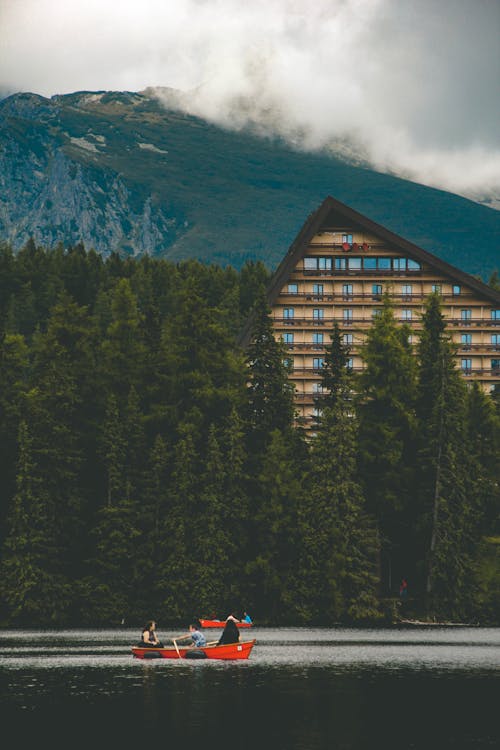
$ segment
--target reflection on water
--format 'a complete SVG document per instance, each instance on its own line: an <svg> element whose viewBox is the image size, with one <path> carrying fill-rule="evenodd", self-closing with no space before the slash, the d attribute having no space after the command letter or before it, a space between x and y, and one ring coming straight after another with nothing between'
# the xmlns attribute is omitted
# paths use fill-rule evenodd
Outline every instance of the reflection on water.
<svg viewBox="0 0 500 750"><path fill-rule="evenodd" d="M129 647L137 640L137 630L89 631L0 631L0 716L3 732L11 728L19 737L32 741L73 737L74 733L92 743L109 740L114 747L131 747L147 739L197 748L230 743L244 749L322 750L328 748L486 748L500 746L500 732L495 717L500 674L500 629L437 627L359 630L355 629L255 628L241 637L258 639L248 661L239 662L168 660L143 661L132 658ZM177 634L161 631L159 637Z"/></svg>

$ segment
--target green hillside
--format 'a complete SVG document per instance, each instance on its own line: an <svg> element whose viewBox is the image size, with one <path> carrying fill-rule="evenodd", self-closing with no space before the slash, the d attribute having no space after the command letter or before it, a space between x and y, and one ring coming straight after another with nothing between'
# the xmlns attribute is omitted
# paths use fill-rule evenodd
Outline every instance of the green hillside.
<svg viewBox="0 0 500 750"><path fill-rule="evenodd" d="M19 248L31 234L44 244L83 242L106 254L115 249L133 255L148 253L174 259L193 258L240 267L246 259L262 259L271 268L276 267L310 212L329 194L467 272L487 278L500 264L498 247L500 212L452 194L353 165L326 155L298 152L280 141L263 138L247 132L230 132L179 112L167 111L153 98L136 93L79 93L47 99L30 94L13 95L0 104L0 235Z"/></svg>

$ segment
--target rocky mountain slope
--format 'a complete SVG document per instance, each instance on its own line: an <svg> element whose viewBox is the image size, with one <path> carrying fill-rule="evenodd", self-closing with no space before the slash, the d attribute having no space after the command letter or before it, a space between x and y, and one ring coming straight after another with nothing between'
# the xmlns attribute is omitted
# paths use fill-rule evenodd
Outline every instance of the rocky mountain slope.
<svg viewBox="0 0 500 750"><path fill-rule="evenodd" d="M499 246L500 213L464 198L375 171L330 156L297 151L284 143L247 132L230 132L176 110L167 110L148 92L80 92L49 99L30 93L15 94L0 102L0 240L8 240L16 250L32 236L43 245L83 243L107 255L111 250L133 255L147 253L177 260L191 257L240 267L246 259L261 259L272 269L278 264L310 212L329 194L465 271L487 278L500 265Z"/></svg>

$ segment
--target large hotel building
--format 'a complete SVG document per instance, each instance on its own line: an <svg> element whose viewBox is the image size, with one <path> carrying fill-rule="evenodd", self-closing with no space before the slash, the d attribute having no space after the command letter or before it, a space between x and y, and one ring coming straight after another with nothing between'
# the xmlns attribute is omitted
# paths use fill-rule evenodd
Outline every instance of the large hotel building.
<svg viewBox="0 0 500 750"><path fill-rule="evenodd" d="M321 391L321 372L325 348L330 342L330 334L334 321L338 323L345 343L350 347L350 366L356 371L363 367L360 349L374 316L381 307L383 294L387 292L393 301L396 319L411 326L413 343L417 344L425 298L434 291L438 291L442 299L442 311L456 350L457 367L469 382L478 382L488 392L500 384L500 293L492 288L388 230L331 197L327 197L316 211L309 217L274 274L268 289L268 302L271 309L276 336L284 340L291 366L290 378L295 385L295 401L298 414L307 426L315 420L315 396ZM249 342L250 329L248 325L239 342L244 346Z"/></svg>

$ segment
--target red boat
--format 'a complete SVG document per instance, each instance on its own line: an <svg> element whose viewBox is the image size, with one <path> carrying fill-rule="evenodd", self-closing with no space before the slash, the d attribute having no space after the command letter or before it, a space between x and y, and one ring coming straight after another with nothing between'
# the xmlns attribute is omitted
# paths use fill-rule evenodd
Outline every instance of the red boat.
<svg viewBox="0 0 500 750"><path fill-rule="evenodd" d="M144 659L153 659L157 658L170 659L180 659L184 658L189 659L222 659L226 660L247 659L256 641L255 639L250 641L219 645L213 644L209 644L203 647L194 648L175 646L159 648L135 646L132 647L132 653L135 658Z"/></svg>
<svg viewBox="0 0 500 750"><path fill-rule="evenodd" d="M200 619L200 623L202 628L224 628L226 621L224 620L218 620ZM247 628L252 627L253 623L243 622L236 622L237 628Z"/></svg>

